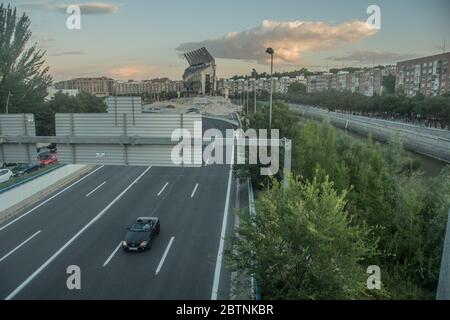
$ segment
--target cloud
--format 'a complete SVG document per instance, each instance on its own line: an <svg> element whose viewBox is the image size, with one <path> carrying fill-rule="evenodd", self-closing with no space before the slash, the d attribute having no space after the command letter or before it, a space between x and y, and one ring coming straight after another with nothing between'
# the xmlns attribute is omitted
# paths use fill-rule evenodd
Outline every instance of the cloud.
<svg viewBox="0 0 450 320"><path fill-rule="evenodd" d="M57 4L53 2L47 2L33 2L25 3L19 6L22 10L29 11L34 11L38 10L43 11L53 11L65 14L67 14L66 9L71 5L76 5L80 7L81 13L83 15L104 15L117 13L119 10L119 6L115 4L112 4L100 2L96 2L64 4Z"/></svg>
<svg viewBox="0 0 450 320"><path fill-rule="evenodd" d="M98 15L113 14L118 12L119 8L119 6L114 4L110 4L98 2L93 2L89 3L75 4L80 7L81 13L83 15ZM69 4L64 4L60 5L58 5L54 8L65 14Z"/></svg>
<svg viewBox="0 0 450 320"><path fill-rule="evenodd" d="M109 73L111 76L116 78L123 79L139 78L141 79L147 77L150 73L154 71L154 67L153 66L143 65L140 65L136 66L122 66L117 68L113 68Z"/></svg>
<svg viewBox="0 0 450 320"><path fill-rule="evenodd" d="M328 58L334 61L345 62L358 62L368 64L387 64L398 63L396 62L412 59L417 57L419 55L411 54L402 54L384 51L375 51L361 50L357 50L345 56L335 57L330 57Z"/></svg>
<svg viewBox="0 0 450 320"><path fill-rule="evenodd" d="M50 54L49 55L49 56L58 57L62 56L79 55L83 55L86 53L83 51L63 51L65 52L61 52Z"/></svg>
<svg viewBox="0 0 450 320"><path fill-rule="evenodd" d="M301 62L303 54L307 52L333 49L342 44L351 43L355 42L376 34L378 30L372 27L365 22L359 21L352 21L334 25L323 22L293 21L281 22L265 20L260 26L241 32L231 32L221 38L180 44L176 50L180 52L187 52L200 47L205 46L216 58L246 60L252 60L262 63L267 62L268 56L265 52L266 47L273 47L276 53L275 57L279 62L283 62L288 64Z"/></svg>

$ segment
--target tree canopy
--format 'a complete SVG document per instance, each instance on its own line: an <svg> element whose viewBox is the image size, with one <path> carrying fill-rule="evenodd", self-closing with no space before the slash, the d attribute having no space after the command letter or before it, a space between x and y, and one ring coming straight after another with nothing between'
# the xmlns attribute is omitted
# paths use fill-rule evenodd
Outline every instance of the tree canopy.
<svg viewBox="0 0 450 320"><path fill-rule="evenodd" d="M60 92L57 92L51 100L41 105L35 110L36 125L37 135L48 136L55 135L55 113L101 113L106 112L107 107L103 99L88 93L82 92L74 97L68 95Z"/></svg>
<svg viewBox="0 0 450 320"><path fill-rule="evenodd" d="M338 193L327 176L320 180L318 176L311 181L303 182L299 179L290 178L289 187L284 191L280 183L274 182L272 189L262 194L256 203L257 215L253 218L246 214L240 214L240 224L233 242L234 253L230 259L230 264L237 270L246 270L248 275L256 274L256 281L260 284L262 296L266 299L355 299L366 296L366 272L359 262L375 254L375 243L371 243L368 236L369 230L351 223L351 218L346 211L346 191Z"/></svg>
<svg viewBox="0 0 450 320"><path fill-rule="evenodd" d="M395 135L386 146L375 142L371 137L364 142L334 128L327 122L322 123L301 118L293 113L284 103L276 102L273 106L273 128L279 128L281 137L292 139L292 172L293 176L289 190L283 195L279 188L280 175L274 178L267 188L267 177L259 176L259 165L239 165L234 168L235 175L242 180L249 176L259 191L256 201L257 215L256 221L242 213L243 226L240 230L233 257L235 270L247 270L258 275L266 298L348 298L363 297L367 294L373 297L390 297L400 299L434 299L437 285L450 200L450 167L446 167L437 178L427 178L421 175L419 168L404 151L401 140ZM304 269L299 269L303 278L292 275L279 264L291 267L294 261L299 264L304 263L301 250L291 250L290 230L301 231L302 235L297 235L299 243L307 244L310 255L329 256L328 262L340 270L345 270L357 263L363 272L369 265L379 265L382 271L383 292L363 292L355 285L357 278L339 278L353 290L347 292L334 290L319 281L310 286L311 276ZM314 246L307 240L327 235L331 236L334 223L341 233L350 237L345 242L357 234L363 250L358 252L346 252L347 246L334 242ZM244 122L246 128L260 129L268 126L268 108L259 105L257 113L248 114ZM349 260L336 260L328 250L339 250ZM313 270L320 270L323 260L311 260L319 264L308 266ZM319 205L305 210L305 200ZM277 252L276 259L265 256L265 252ZM330 271L331 284L340 273ZM249 264L256 259L265 264L259 266ZM331 198L335 208L327 207ZM337 204L342 202L346 204L342 208ZM271 222L258 222L260 218ZM319 217L319 212L324 213L325 217ZM305 193L312 197L306 200ZM287 219L292 214L296 219ZM320 296L321 289L325 296ZM350 265L344 262L353 261ZM349 219L340 220L344 216ZM359 275L357 269L352 269Z"/></svg>
<svg viewBox="0 0 450 320"><path fill-rule="evenodd" d="M36 44L27 46L32 34L30 27L30 19L25 13L18 17L16 8L0 4L0 107L1 113L5 112L6 103L8 100L9 112L29 112L44 101L48 87L51 83L52 79L48 72L49 68L44 66L44 59L45 51L38 49Z"/></svg>

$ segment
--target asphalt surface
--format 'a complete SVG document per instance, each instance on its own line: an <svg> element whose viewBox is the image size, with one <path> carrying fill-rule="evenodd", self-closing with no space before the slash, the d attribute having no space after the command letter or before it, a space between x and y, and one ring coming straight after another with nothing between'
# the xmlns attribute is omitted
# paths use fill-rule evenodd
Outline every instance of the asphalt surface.
<svg viewBox="0 0 450 320"><path fill-rule="evenodd" d="M219 276L216 265L224 219L224 208L229 200L227 234L232 233L236 183L231 179L231 190L227 199L230 165L205 165L199 168L123 167L99 167L60 195L31 212L25 211L0 225L0 299L211 299L215 278ZM150 251L139 253L126 253L119 246L129 226L140 216L158 216L161 222L161 234L156 238ZM69 290L67 286L68 277L67 268L74 265L81 269L81 290ZM225 266L221 268L218 290L218 299L227 299L229 294L229 274ZM204 121L204 128L217 128L224 130L227 125L218 121ZM40 201L43 202L61 190Z"/></svg>

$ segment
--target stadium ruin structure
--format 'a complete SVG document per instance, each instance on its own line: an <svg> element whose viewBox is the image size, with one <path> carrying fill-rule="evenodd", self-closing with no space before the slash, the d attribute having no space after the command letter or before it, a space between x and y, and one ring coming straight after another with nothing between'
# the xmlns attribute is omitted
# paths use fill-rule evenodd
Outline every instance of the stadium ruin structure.
<svg viewBox="0 0 450 320"><path fill-rule="evenodd" d="M216 65L215 60L205 47L183 54L190 66L184 71L183 77L185 92L185 96L214 96L216 89Z"/></svg>

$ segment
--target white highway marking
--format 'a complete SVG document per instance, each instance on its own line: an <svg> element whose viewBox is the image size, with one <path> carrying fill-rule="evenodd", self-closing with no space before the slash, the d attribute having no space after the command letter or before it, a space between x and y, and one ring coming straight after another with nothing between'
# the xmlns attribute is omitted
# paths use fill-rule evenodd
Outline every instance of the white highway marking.
<svg viewBox="0 0 450 320"><path fill-rule="evenodd" d="M108 258L103 265L103 267L106 267L120 248L122 244L122 242L120 242L118 246L116 248Z"/></svg>
<svg viewBox="0 0 450 320"><path fill-rule="evenodd" d="M40 230L34 234L19 245L15 248L12 250L7 254L1 258L0 259L0 263L4 261L4 260L15 252L23 246L40 233L41 233L41 230Z"/></svg>
<svg viewBox="0 0 450 320"><path fill-rule="evenodd" d="M84 232L93 224L103 216L118 200L122 198L125 193L134 185L149 171L151 167L149 167L138 177L109 204L95 217L90 221L76 234L65 244L44 263L20 285L11 293L4 300L11 300L35 278L52 262L69 246Z"/></svg>
<svg viewBox="0 0 450 320"><path fill-rule="evenodd" d="M86 197L88 197L92 195L94 193L104 185L106 184L106 181L105 181L93 190L87 194L86 193Z"/></svg>
<svg viewBox="0 0 450 320"><path fill-rule="evenodd" d="M164 253L158 266L155 274L158 275L161 269L169 251L175 238L176 237L172 236L166 249Z"/></svg>
<svg viewBox="0 0 450 320"><path fill-rule="evenodd" d="M164 191L165 190L169 183L167 182L157 195L159 197Z"/></svg>
<svg viewBox="0 0 450 320"><path fill-rule="evenodd" d="M85 179L99 170L105 166L103 165L98 168L87 175L83 177L64 189L38 205L12 221L0 228L0 232L1 231L5 229L14 223L23 218L37 209L55 198L64 192L68 190Z"/></svg>
<svg viewBox="0 0 450 320"><path fill-rule="evenodd" d="M232 175L232 171L233 165L230 165L227 190L222 225L221 235L219 247L217 257L215 269L213 285L211 297L211 300L217 300L218 294L219 284L222 265L224 247L224 243L226 234L226 228L228 219L230 194ZM233 146L231 155L232 163L234 160L234 148Z"/></svg>
<svg viewBox="0 0 450 320"><path fill-rule="evenodd" d="M191 198L193 198L196 192L199 185L198 182L195 186L195 189L194 187L193 191L191 195Z"/></svg>

